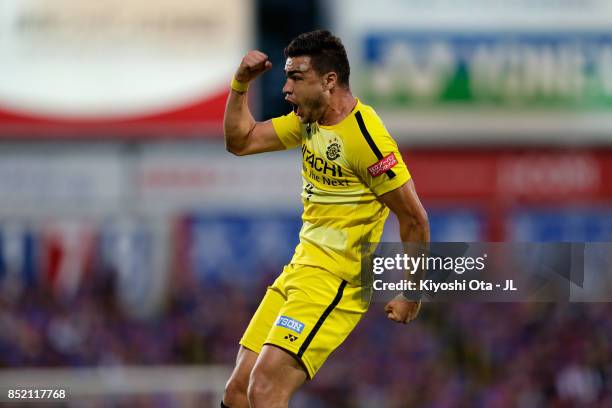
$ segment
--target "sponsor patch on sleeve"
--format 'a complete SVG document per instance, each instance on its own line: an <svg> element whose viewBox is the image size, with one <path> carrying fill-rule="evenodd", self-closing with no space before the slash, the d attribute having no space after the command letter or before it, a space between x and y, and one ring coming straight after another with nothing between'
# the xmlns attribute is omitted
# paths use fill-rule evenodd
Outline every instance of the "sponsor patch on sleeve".
<svg viewBox="0 0 612 408"><path fill-rule="evenodd" d="M284 327L295 332L299 334L301 334L305 325L301 322L287 316L282 316L282 315L277 318L276 326Z"/></svg>
<svg viewBox="0 0 612 408"><path fill-rule="evenodd" d="M372 177L376 177L386 172L398 164L397 158L393 152L388 155L384 157L374 164L368 167L368 171Z"/></svg>

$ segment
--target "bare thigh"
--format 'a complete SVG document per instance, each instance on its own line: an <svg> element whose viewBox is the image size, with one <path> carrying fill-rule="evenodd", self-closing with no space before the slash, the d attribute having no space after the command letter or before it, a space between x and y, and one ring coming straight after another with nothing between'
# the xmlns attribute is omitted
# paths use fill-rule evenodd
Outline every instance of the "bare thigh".
<svg viewBox="0 0 612 408"><path fill-rule="evenodd" d="M235 381L239 384L244 385L245 391L249 382L250 375L257 360L258 354L248 349L241 345L237 354L236 363L234 369L230 377L230 381Z"/></svg>
<svg viewBox="0 0 612 408"><path fill-rule="evenodd" d="M252 387L258 383L264 389L271 387L274 391L275 395L287 402L295 392L307 379L307 372L302 366L289 352L274 345L264 345L253 369L251 376L250 386Z"/></svg>

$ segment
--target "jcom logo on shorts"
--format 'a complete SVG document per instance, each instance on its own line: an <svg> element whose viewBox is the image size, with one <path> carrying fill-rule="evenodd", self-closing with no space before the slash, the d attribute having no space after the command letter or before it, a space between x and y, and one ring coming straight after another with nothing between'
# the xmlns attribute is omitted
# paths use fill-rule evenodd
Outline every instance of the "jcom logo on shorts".
<svg viewBox="0 0 612 408"><path fill-rule="evenodd" d="M302 332L305 325L302 323L296 320L286 316L279 316L276 323L276 326L284 327L295 332L299 334Z"/></svg>

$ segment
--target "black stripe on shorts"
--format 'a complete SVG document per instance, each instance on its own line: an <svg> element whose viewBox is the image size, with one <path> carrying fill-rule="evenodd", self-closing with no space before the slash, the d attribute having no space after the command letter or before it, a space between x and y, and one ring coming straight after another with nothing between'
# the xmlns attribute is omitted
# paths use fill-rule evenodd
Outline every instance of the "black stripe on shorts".
<svg viewBox="0 0 612 408"><path fill-rule="evenodd" d="M345 286L347 285L347 281L343 280L340 285L337 292L335 297L330 304L323 313L301 346L297 354L298 357L301 358L326 319L341 300Z"/></svg>
<svg viewBox="0 0 612 408"><path fill-rule="evenodd" d="M361 112L357 111L355 115L359 128L366 141L373 152L377 158L379 160L383 159L383 155L375 143L368 131L365 125ZM385 172L391 180L393 178L397 175L390 169Z"/></svg>

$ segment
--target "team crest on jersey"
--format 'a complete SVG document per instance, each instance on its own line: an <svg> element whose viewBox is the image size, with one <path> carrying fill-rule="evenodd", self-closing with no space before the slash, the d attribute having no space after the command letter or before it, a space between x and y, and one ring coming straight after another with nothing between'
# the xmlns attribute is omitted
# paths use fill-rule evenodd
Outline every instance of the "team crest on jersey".
<svg viewBox="0 0 612 408"><path fill-rule="evenodd" d="M340 150L341 152L340 146L336 138L332 138L330 143L327 147L326 155L328 159L332 161L336 159L340 156Z"/></svg>

